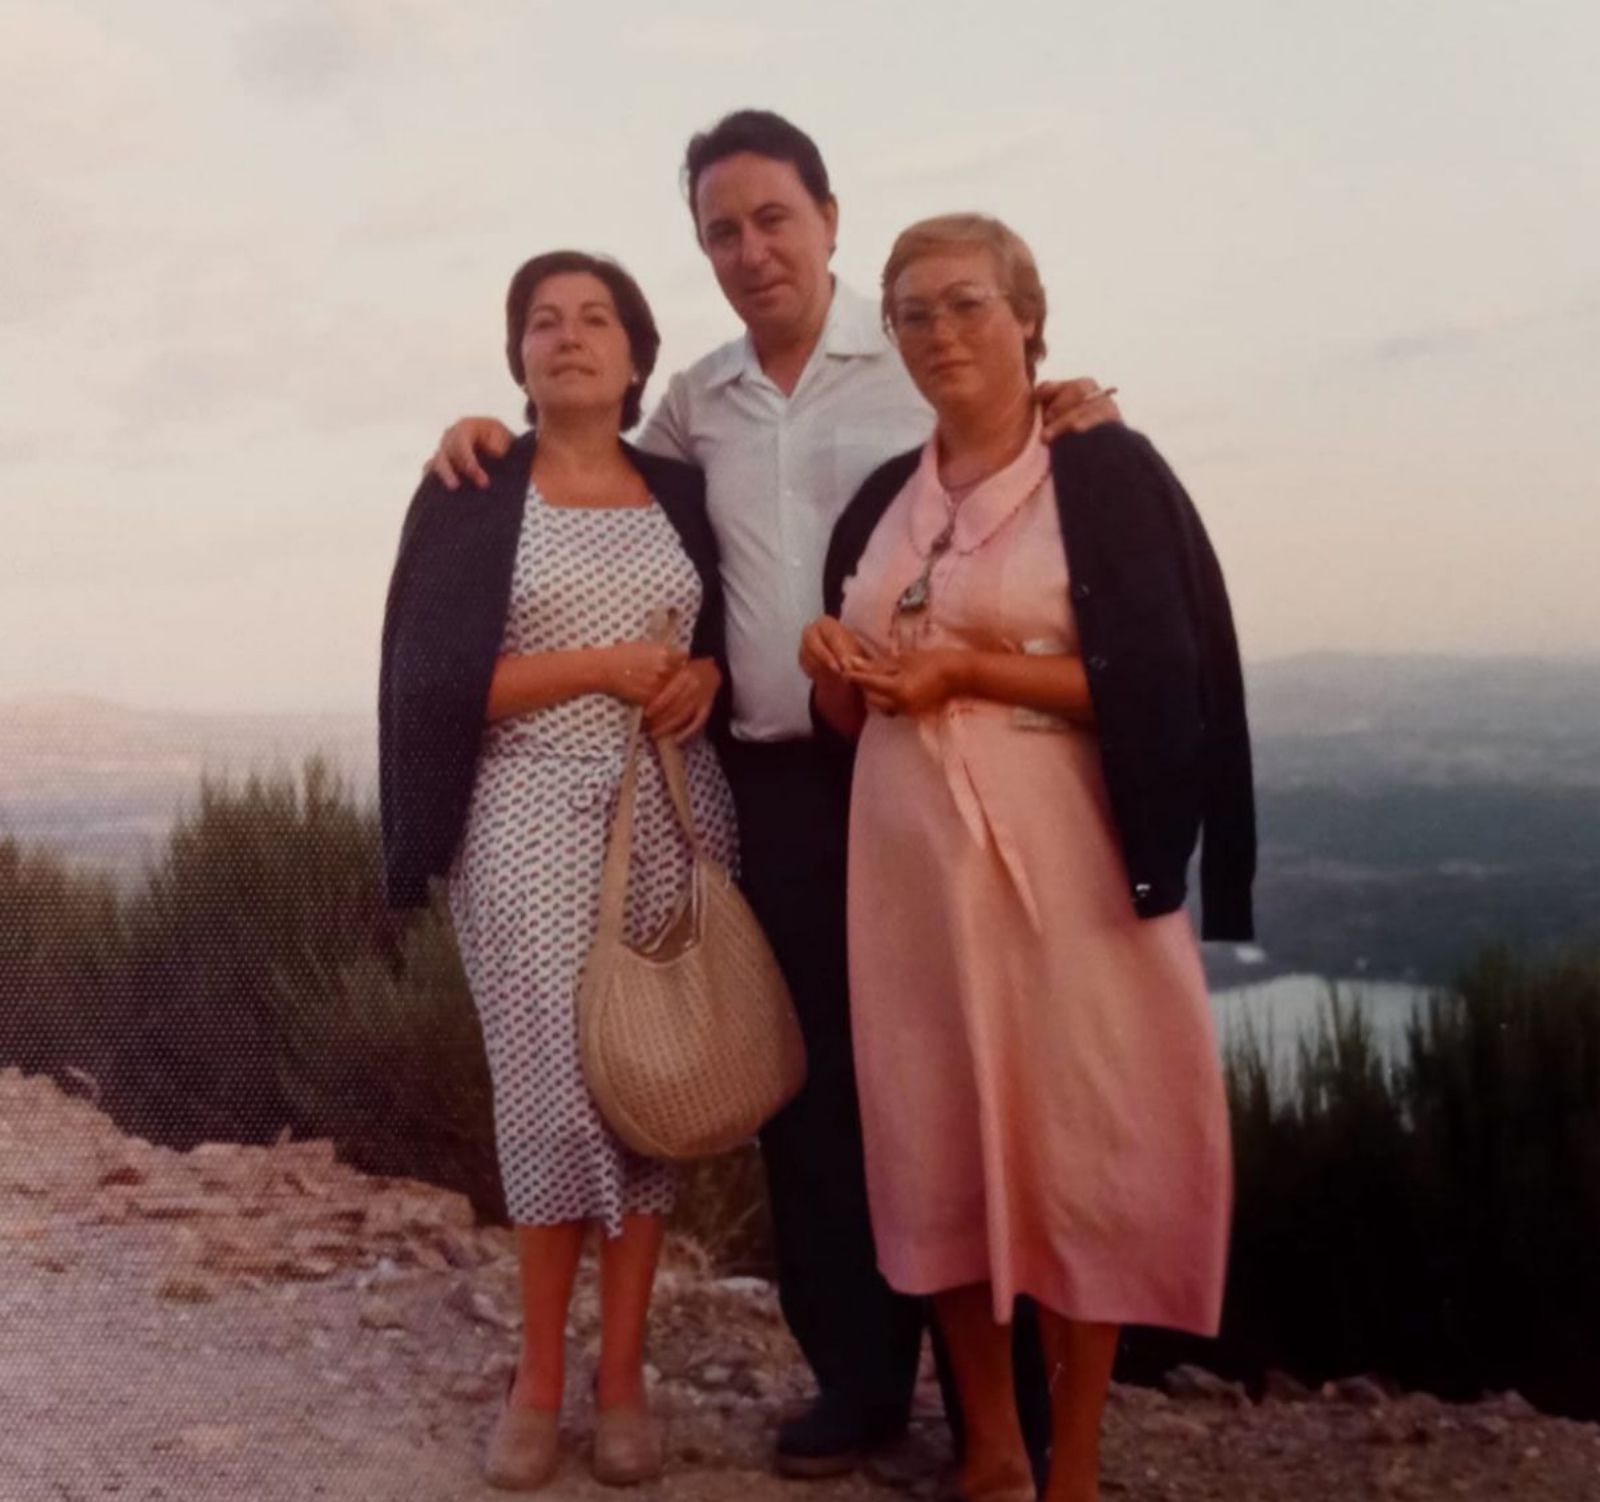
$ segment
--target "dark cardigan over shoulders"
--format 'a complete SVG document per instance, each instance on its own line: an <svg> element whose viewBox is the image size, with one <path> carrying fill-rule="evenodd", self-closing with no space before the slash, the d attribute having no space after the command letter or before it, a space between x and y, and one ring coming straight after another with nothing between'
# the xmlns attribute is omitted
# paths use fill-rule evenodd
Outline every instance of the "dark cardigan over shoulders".
<svg viewBox="0 0 1600 1502"><path fill-rule="evenodd" d="M1188 863L1203 829L1200 875L1203 938L1244 942L1254 936L1251 891L1257 857L1252 772L1240 660L1223 576L1198 513L1176 478L1147 439L1119 424L1106 424L1082 434L1063 435L1051 444L1051 465L1068 565L1071 596L1088 677L1109 800L1126 867L1130 901L1142 917L1175 911L1186 899ZM893 458L868 478L836 524L824 569L824 609L837 617L846 585L880 519L917 467L918 452Z"/></svg>
<svg viewBox="0 0 1600 1502"><path fill-rule="evenodd" d="M490 687L509 604L515 560L536 437L527 433L490 469L487 489L451 492L430 474L418 489L407 513L389 589L383 630L378 704L380 810L386 889L391 906L424 905L430 877L446 875L466 820ZM724 677L708 730L717 737L726 731L730 700L724 639L724 610L716 544L706 511L704 477L695 467L621 445L676 530L702 581L702 606L691 643L692 656L714 658Z"/></svg>

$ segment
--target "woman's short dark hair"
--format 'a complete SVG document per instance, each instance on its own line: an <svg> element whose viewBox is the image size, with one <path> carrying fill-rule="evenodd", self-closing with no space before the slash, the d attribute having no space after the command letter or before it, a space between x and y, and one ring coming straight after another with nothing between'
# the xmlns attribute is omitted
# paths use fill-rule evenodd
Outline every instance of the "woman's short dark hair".
<svg viewBox="0 0 1600 1502"><path fill-rule="evenodd" d="M686 150L682 174L690 212L698 227L696 192L701 174L714 163L739 153L748 153L791 164L819 208L825 208L833 199L828 172L818 147L810 136L776 112L748 109L728 113L711 128L692 137Z"/></svg>
<svg viewBox="0 0 1600 1502"><path fill-rule="evenodd" d="M525 386L526 373L521 351L530 306L541 283L553 275L576 272L592 274L609 289L629 344L632 361L638 375L627 389L620 418L623 431L633 428L640 420L644 388L654 368L661 340L650 306L636 281L613 259L574 250L556 250L529 259L514 274L506 296L506 352L510 370L519 387ZM528 421L537 427L537 408L530 397L525 408Z"/></svg>

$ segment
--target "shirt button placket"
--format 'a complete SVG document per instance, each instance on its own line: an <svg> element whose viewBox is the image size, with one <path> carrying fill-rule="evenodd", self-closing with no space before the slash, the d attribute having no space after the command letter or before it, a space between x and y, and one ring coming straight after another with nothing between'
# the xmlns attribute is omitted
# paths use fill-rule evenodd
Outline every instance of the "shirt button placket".
<svg viewBox="0 0 1600 1502"><path fill-rule="evenodd" d="M777 503L780 556L783 564L784 598L788 601L791 617L798 611L798 573L799 563L795 487L791 457L790 426L786 409L777 424Z"/></svg>

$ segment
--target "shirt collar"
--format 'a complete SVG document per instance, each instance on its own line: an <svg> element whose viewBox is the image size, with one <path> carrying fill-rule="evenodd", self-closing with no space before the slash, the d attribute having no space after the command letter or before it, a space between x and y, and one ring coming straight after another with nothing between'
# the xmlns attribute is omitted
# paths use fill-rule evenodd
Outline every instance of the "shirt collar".
<svg viewBox="0 0 1600 1502"><path fill-rule="evenodd" d="M891 349L882 326L878 304L836 279L835 288L822 338L823 348L828 355L848 358L877 355Z"/></svg>
<svg viewBox="0 0 1600 1502"><path fill-rule="evenodd" d="M835 277L834 289L820 342L823 351L828 357L851 358L876 355L889 351L890 347L880 322L876 305ZM720 350L707 377L707 386L727 385L746 375L759 375L762 369L748 330L742 337L731 342Z"/></svg>

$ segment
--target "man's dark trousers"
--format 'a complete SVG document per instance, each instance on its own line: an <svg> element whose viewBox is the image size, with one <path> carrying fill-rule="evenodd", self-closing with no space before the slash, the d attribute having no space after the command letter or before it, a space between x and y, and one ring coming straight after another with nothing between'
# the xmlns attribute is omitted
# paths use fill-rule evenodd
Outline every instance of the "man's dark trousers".
<svg viewBox="0 0 1600 1502"><path fill-rule="evenodd" d="M739 818L743 886L790 985L808 1049L808 1078L800 1095L763 1131L761 1141L773 1213L781 1309L822 1389L876 1410L909 1411L927 1310L925 1300L895 1293L878 1273L869 1217L849 1015L846 949L846 848L848 829L848 771L829 748L808 739L765 744L731 743L724 754ZM1048 1400L1035 1320L1018 1305L1019 1407L1037 1470L1048 1444ZM947 1380L946 1399L959 1440L959 1418Z"/></svg>

